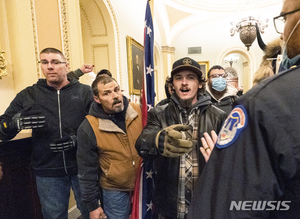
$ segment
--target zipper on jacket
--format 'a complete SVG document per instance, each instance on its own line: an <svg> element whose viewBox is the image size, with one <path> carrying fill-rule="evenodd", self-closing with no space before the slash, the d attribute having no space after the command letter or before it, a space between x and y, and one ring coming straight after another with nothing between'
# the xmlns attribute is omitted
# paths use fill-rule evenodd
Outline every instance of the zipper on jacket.
<svg viewBox="0 0 300 219"><path fill-rule="evenodd" d="M58 100L58 107L59 121L59 128L60 138L62 138L62 129L61 120L61 116L60 101L60 90L57 90Z"/></svg>
<svg viewBox="0 0 300 219"><path fill-rule="evenodd" d="M57 90L58 100L58 106L59 122L59 126L60 138L62 138L62 129L61 114L60 99L60 90ZM65 155L64 151L62 151L63 159L64 167L66 174L68 174L67 167L66 169Z"/></svg>

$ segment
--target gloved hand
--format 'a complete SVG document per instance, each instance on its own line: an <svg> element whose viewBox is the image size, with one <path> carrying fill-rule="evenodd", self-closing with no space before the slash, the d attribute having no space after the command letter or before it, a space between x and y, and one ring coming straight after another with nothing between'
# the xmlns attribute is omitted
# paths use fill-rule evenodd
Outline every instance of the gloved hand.
<svg viewBox="0 0 300 219"><path fill-rule="evenodd" d="M177 125L172 125L165 128L157 134L156 139L156 145L158 149L160 154L164 156L171 157L176 157L181 156L186 153L190 151L192 149L193 143L191 138L186 138L186 131L190 130L189 125L175 124Z"/></svg>
<svg viewBox="0 0 300 219"><path fill-rule="evenodd" d="M41 111L37 110L32 110L32 108L27 108L18 113L9 121L4 121L2 125L2 128L5 133L5 130L17 130L19 131L23 129L29 129L40 128L44 126L45 122L45 116L42 115Z"/></svg>
<svg viewBox="0 0 300 219"><path fill-rule="evenodd" d="M68 150L75 147L76 145L77 138L76 135L71 135L69 136L65 136L61 138L56 139L55 138L54 143L50 143L50 149L54 151L52 152L59 152Z"/></svg>

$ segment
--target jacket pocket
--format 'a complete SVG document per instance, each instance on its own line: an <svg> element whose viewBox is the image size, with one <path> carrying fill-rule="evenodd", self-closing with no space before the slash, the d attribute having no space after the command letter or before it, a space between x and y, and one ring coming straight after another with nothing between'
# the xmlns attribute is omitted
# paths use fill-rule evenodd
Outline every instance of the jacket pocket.
<svg viewBox="0 0 300 219"><path fill-rule="evenodd" d="M133 189L134 187L136 175L136 167L139 165L135 158L135 164L134 166L133 161L128 161L130 160L124 161L114 161L110 163L109 167L105 172L104 170L105 175L106 183L114 188L125 189Z"/></svg>

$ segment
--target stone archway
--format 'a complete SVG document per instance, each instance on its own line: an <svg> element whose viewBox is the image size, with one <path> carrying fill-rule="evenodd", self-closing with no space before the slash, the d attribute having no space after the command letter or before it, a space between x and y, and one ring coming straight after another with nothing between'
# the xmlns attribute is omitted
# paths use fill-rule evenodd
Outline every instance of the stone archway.
<svg viewBox="0 0 300 219"><path fill-rule="evenodd" d="M239 79L238 83L239 85L244 87L244 92L248 91L252 86L253 75L254 75L256 63L255 62L254 54L252 52L240 47L229 47L231 48L226 48L222 51L221 51L219 56L217 60L218 64L224 62L224 58L229 55L235 53L240 54L243 58L241 65L241 68L236 65L231 66L237 71L237 72ZM222 67L226 67L226 65Z"/></svg>

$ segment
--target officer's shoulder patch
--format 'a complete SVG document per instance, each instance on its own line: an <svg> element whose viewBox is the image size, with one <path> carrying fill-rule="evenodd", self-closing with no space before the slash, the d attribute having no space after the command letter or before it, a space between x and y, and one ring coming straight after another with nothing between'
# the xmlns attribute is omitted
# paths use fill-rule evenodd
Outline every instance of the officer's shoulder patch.
<svg viewBox="0 0 300 219"><path fill-rule="evenodd" d="M217 142L216 145L217 148L224 148L229 146L234 143L239 136L242 130L246 127L248 122L247 113L245 109L242 105L237 105L231 112L225 121L218 136Z"/></svg>

